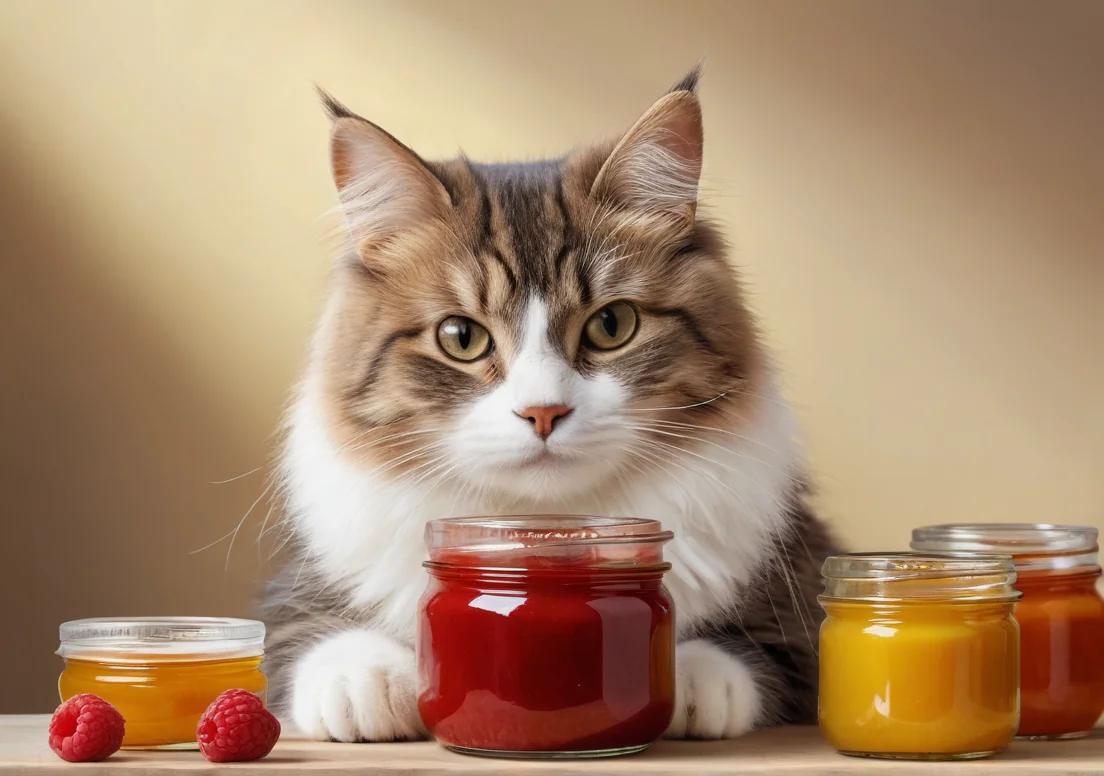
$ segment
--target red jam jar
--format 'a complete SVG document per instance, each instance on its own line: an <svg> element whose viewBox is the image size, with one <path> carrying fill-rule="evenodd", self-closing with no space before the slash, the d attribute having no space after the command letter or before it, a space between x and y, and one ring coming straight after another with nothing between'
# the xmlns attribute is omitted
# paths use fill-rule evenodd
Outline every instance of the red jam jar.
<svg viewBox="0 0 1104 776"><path fill-rule="evenodd" d="M1084 526L1040 524L961 524L926 527L914 530L911 545L918 550L963 553L1004 553L1013 555L1017 576L1016 586L1024 595L1014 608L1021 634L1021 715L1018 736L1028 739L1078 738L1087 735L1104 712L1104 602L1096 587L1101 575L1098 556L1097 529Z"/></svg>
<svg viewBox="0 0 1104 776"><path fill-rule="evenodd" d="M662 735L670 723L674 704L674 610L661 578L671 565L663 560L663 546L673 536L652 520L571 516L528 516L445 519L426 525L429 583L420 603L417 634L419 712L428 730L446 747L463 753L505 757L558 758L613 756L641 751Z"/></svg>

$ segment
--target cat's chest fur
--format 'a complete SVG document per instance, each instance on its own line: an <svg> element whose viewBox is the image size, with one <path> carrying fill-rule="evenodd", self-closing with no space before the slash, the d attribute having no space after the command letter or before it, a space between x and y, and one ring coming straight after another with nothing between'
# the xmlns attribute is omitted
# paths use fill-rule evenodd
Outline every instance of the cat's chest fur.
<svg viewBox="0 0 1104 776"><path fill-rule="evenodd" d="M566 500L519 501L475 495L449 480L392 479L374 470L357 467L340 456L327 431L318 395L307 384L293 411L284 460L291 520L309 555L320 585L348 591L355 611L370 611L374 627L404 641L412 642L416 604L425 586L423 531L426 521L449 516L548 513L630 516L657 519L676 535L665 551L673 566L665 581L673 598L680 632L684 633L734 608L738 588L752 579L774 560L786 527L795 481L803 469L795 419L777 391L760 399L756 416L737 431L720 431L648 470Z"/></svg>

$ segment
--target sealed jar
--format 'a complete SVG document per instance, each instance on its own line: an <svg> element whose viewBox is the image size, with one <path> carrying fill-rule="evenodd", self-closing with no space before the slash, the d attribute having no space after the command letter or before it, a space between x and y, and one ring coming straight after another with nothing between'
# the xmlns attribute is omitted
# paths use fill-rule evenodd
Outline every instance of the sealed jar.
<svg viewBox="0 0 1104 776"><path fill-rule="evenodd" d="M261 669L265 631L263 623L251 620L195 617L101 618L72 621L61 624L59 653L66 663L58 681L62 701L81 693L96 694L116 706L125 720L124 748L195 748L198 719L206 708L223 691L240 687L267 698L267 681Z"/></svg>
<svg viewBox="0 0 1104 776"><path fill-rule="evenodd" d="M1015 608L1021 632L1021 717L1019 735L1031 738L1071 738L1085 736L1104 712L1104 602L1096 586L1100 576L1096 528L1081 526L1040 524L960 524L923 527L913 531L912 545L915 549L980 553L993 552L1010 553L1014 559L1022 599Z"/></svg>
<svg viewBox="0 0 1104 776"><path fill-rule="evenodd" d="M819 723L825 738L839 751L848 755L908 759L968 759L988 756L1006 747L1014 737L1019 723L1019 631L1012 609L1020 594L1013 588L1016 576L1011 558L899 553L830 556L824 563L825 592L819 599L827 615L821 627Z"/></svg>
<svg viewBox="0 0 1104 776"><path fill-rule="evenodd" d="M663 546L672 536L653 520L567 516L530 516L511 518L461 518L430 522L426 530L429 582L418 609L418 709L428 730L446 747L469 754L529 757L596 757L631 753L644 749L665 732L673 714L675 629L672 603L661 581L670 564L663 561Z"/></svg>

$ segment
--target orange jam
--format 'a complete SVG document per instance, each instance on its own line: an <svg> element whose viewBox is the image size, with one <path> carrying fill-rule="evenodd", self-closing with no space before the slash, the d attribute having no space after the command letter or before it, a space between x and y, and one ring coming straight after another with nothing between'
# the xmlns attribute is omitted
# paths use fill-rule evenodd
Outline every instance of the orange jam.
<svg viewBox="0 0 1104 776"><path fill-rule="evenodd" d="M1018 735L1029 738L1072 738L1086 735L1104 712L1104 660L1100 657L1104 638L1104 601L1095 587L1100 575L1096 529L1084 526L1037 524L964 524L925 527L913 531L913 548L965 553L1000 552L1012 554L1017 573L1017 586L1024 595L1014 611L1021 630L1021 717Z"/></svg>
<svg viewBox="0 0 1104 776"><path fill-rule="evenodd" d="M60 653L66 662L58 682L62 701L81 693L92 693L114 704L126 721L124 748L194 748L199 717L211 702L226 689L242 688L267 699L267 679L262 672L264 625L255 621L208 618L140 618L127 620L107 619L75 621L62 625Z"/></svg>
<svg viewBox="0 0 1104 776"><path fill-rule="evenodd" d="M1005 748L1015 735L1019 721L1019 629L1013 615L1015 575L1010 558L963 559L952 556L898 554L835 556L825 562L826 592L820 599L827 615L821 629L819 723L824 736L837 750L850 755L910 759L965 759L987 756Z"/></svg>

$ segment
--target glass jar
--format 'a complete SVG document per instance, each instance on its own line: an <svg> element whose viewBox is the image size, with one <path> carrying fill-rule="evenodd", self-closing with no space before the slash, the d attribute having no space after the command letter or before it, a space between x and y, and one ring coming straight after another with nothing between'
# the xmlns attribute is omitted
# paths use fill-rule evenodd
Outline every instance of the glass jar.
<svg viewBox="0 0 1104 776"><path fill-rule="evenodd" d="M565 516L446 519L427 524L429 584L420 602L418 622L418 709L427 728L445 747L468 754L556 758L609 756L641 751L662 735L670 723L674 704L674 612L661 578L671 565L663 561L662 547L672 536L654 520Z"/></svg>
<svg viewBox="0 0 1104 776"><path fill-rule="evenodd" d="M1019 632L1012 608L1020 594L1013 587L1016 576L1010 556L971 557L907 554L859 554L828 557L824 564L825 592L819 599L828 616L821 627L819 723L825 738L841 753L859 756L907 759L970 759L988 756L1006 747L1015 735L1019 719Z"/></svg>
<svg viewBox="0 0 1104 776"><path fill-rule="evenodd" d="M1019 735L1026 738L1077 738L1088 734L1104 711L1104 602L1096 586L1101 573L1095 527L1041 524L961 524L924 527L914 530L911 543L914 549L959 552L999 552L1013 555L1023 599L1016 605L1016 617L1021 627L1021 718Z"/></svg>
<svg viewBox="0 0 1104 776"><path fill-rule="evenodd" d="M199 719L210 703L226 689L242 688L267 698L267 680L261 670L265 629L263 623L250 620L219 618L166 617L162 618L101 618L72 621L61 624L59 654L66 663L58 681L61 701L82 693L92 693L112 703L126 720L123 748L196 748L196 731Z"/></svg>

